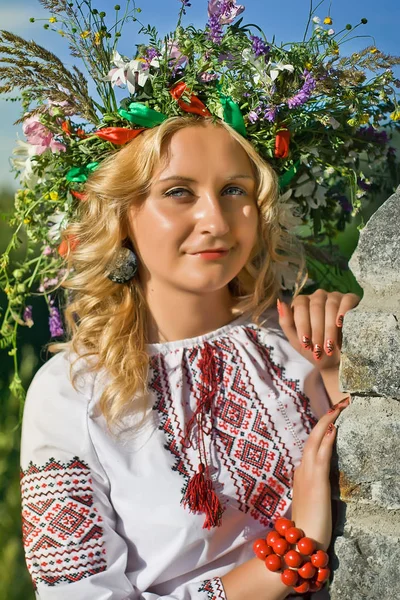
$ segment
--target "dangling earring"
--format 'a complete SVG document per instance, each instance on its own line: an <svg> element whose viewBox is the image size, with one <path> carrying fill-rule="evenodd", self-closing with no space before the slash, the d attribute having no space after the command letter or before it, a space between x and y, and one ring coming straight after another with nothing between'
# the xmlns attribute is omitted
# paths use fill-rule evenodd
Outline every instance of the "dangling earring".
<svg viewBox="0 0 400 600"><path fill-rule="evenodd" d="M138 262L135 253L129 248L122 247L119 251L116 257L110 268L111 269L107 277L113 282L121 284L129 282L136 275L138 267Z"/></svg>

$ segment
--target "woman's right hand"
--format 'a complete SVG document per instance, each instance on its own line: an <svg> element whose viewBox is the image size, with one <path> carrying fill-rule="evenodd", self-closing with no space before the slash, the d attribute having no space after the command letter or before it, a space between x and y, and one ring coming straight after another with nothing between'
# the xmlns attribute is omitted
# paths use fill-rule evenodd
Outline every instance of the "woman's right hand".
<svg viewBox="0 0 400 600"><path fill-rule="evenodd" d="M292 519L297 527L303 530L306 536L317 542L318 549L326 550L330 543L332 532L331 497L331 488L329 478L331 457L336 434L334 423L340 413L349 403L351 399L347 398L320 419L312 431L305 445L302 461L294 473L293 488Z"/></svg>

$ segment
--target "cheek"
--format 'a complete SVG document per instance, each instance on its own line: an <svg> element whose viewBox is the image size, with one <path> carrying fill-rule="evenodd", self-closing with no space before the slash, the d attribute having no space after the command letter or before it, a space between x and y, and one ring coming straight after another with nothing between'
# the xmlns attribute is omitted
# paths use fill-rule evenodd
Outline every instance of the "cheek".
<svg viewBox="0 0 400 600"><path fill-rule="evenodd" d="M130 213L130 225L134 244L137 249L143 256L150 254L158 253L159 260L171 248L185 238L185 227L182 219L177 218L176 211L167 210L159 203L154 203L150 202L144 204L138 211L134 210Z"/></svg>

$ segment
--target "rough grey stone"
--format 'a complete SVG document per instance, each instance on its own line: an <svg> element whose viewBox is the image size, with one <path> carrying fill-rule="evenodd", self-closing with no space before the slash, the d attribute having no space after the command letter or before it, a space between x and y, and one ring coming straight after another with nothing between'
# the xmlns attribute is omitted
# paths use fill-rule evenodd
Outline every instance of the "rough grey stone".
<svg viewBox="0 0 400 600"><path fill-rule="evenodd" d="M395 313L364 311L364 299L359 306L347 314L344 321L343 330L342 358L340 368L340 378L342 389L354 393L375 394L388 397L400 398L400 306L398 316Z"/></svg>
<svg viewBox="0 0 400 600"><path fill-rule="evenodd" d="M368 296L373 292L389 299L397 296L397 303L399 303L400 279L400 187L374 214L368 222L365 228L361 230L357 248L350 261L350 267L357 280Z"/></svg>
<svg viewBox="0 0 400 600"><path fill-rule="evenodd" d="M375 523L377 531L371 532L366 532L361 529L352 528L350 532L345 530L344 535L336 540L335 545L336 560L333 564L333 579L329 590L331 600L399 600L400 594L398 572L400 561L400 548L398 536L388 536L380 534L379 523Z"/></svg>
<svg viewBox="0 0 400 600"><path fill-rule="evenodd" d="M367 504L385 508L392 511L400 508L400 487L398 483L398 441L400 437L400 403L396 400L371 397L367 398L353 397L351 405L343 412L337 422L338 429L337 440L338 469L340 476L340 498L347 502L356 502L361 505Z"/></svg>

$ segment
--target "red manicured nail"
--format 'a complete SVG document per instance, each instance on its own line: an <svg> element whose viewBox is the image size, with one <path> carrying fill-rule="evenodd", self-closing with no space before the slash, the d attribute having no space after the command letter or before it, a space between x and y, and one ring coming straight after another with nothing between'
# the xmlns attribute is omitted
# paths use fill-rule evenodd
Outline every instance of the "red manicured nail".
<svg viewBox="0 0 400 600"><path fill-rule="evenodd" d="M325 350L327 355L332 355L334 351L335 345L333 341L334 340L328 339L325 344Z"/></svg>
<svg viewBox="0 0 400 600"><path fill-rule="evenodd" d="M283 315L283 310L281 301L278 298L277 300L277 308L279 316L282 317Z"/></svg>
<svg viewBox="0 0 400 600"><path fill-rule="evenodd" d="M302 344L305 349L309 349L313 347L312 346L311 340L308 336L304 335L303 337L302 335Z"/></svg>
<svg viewBox="0 0 400 600"><path fill-rule="evenodd" d="M341 409L345 408L346 407L350 404L350 397L347 397L337 404L337 407Z"/></svg>
<svg viewBox="0 0 400 600"><path fill-rule="evenodd" d="M337 320L337 327L340 327L340 329L343 325L344 315L339 315L338 319Z"/></svg>
<svg viewBox="0 0 400 600"><path fill-rule="evenodd" d="M314 345L313 355L316 360L320 360L322 358L323 350L321 345L317 344Z"/></svg>
<svg viewBox="0 0 400 600"><path fill-rule="evenodd" d="M325 435L331 435L335 430L335 425L332 423L328 425Z"/></svg>

